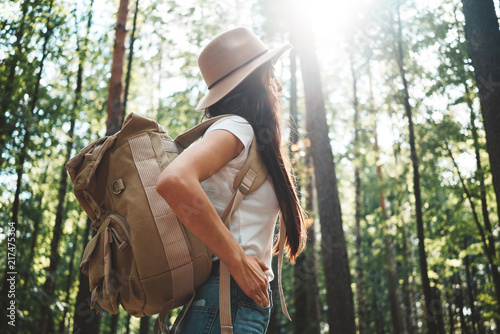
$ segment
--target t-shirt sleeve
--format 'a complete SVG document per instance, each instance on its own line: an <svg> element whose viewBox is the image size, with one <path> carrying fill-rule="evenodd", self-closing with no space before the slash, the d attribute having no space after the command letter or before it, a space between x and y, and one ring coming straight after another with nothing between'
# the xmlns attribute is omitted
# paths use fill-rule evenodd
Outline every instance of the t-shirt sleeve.
<svg viewBox="0 0 500 334"><path fill-rule="evenodd" d="M253 139L254 135L253 129L251 125L243 118L239 116L229 116L223 118L219 120L213 124L207 129L206 133L216 130L225 130L231 133L237 137L241 142L244 146L244 150L236 157L229 163L234 164L238 164L245 161L248 154L248 151Z"/></svg>

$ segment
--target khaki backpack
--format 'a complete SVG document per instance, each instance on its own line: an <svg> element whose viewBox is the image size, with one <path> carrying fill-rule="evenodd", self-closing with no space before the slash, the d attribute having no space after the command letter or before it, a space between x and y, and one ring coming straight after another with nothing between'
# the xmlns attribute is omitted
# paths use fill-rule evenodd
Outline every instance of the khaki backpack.
<svg viewBox="0 0 500 334"><path fill-rule="evenodd" d="M132 113L125 120L121 130L112 136L102 138L90 144L68 162L66 167L73 183L75 196L93 222L92 226L97 232L85 248L80 267L89 277L91 296L91 307L99 306L116 315L120 303L128 313L136 317L148 316L160 313L155 325L155 333L160 329L165 334L164 320L169 311L186 304L190 305L196 288L202 285L210 275L212 263L212 252L179 221L166 202L156 191L156 181L161 172L186 148L205 133L210 125L226 115L209 119L172 140L157 122ZM227 227L234 211L247 194L257 189L267 178L268 173L259 156L256 143L254 139L246 162L234 181L235 194L221 217ZM222 333L232 333L230 306L229 283L230 277L226 265L221 261L220 312ZM281 286L282 243L280 246L280 269L278 274L283 310L287 316ZM284 225L281 224L281 240L284 240Z"/></svg>

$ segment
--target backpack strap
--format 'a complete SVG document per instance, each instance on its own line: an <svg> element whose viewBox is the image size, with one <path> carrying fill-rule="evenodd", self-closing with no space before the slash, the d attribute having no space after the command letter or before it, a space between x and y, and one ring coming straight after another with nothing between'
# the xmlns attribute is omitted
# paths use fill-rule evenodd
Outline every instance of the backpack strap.
<svg viewBox="0 0 500 334"><path fill-rule="evenodd" d="M221 332L221 334L232 334L233 330L231 316L230 280L230 274L227 265L222 261L220 261L220 275L219 298ZM234 212L252 187L257 179L258 174L251 169L249 169L245 174L243 179L233 197L222 216L225 226L230 230L230 220Z"/></svg>
<svg viewBox="0 0 500 334"><path fill-rule="evenodd" d="M175 138L175 142L181 145L184 149L193 143L202 136L211 125L217 121L225 117L232 116L236 115L227 114L209 118L181 134Z"/></svg>
<svg viewBox="0 0 500 334"><path fill-rule="evenodd" d="M292 320L288 312L282 286L282 268L284 248L284 244L286 235L286 228L283 220L280 217L280 235L278 259L278 281L280 297L281 304L284 315L286 316L289 321L293 321Z"/></svg>
<svg viewBox="0 0 500 334"><path fill-rule="evenodd" d="M232 334L231 308L230 301L230 274L226 264L221 260L220 267L220 276L219 299L220 314L221 334ZM239 205L247 194L261 185L256 182L259 182L259 173L254 172L251 168L245 174L237 190L222 216L225 226L230 230L230 219ZM282 270L284 243L286 235L286 228L283 221L281 219L280 226L280 234L278 268L278 281L281 305L283 312L288 319L292 321L288 312L282 286Z"/></svg>

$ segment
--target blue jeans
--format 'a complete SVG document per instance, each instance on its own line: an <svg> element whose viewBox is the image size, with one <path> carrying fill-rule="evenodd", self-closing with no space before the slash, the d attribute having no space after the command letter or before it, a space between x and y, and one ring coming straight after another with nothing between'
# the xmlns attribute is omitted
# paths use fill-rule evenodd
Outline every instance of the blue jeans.
<svg viewBox="0 0 500 334"><path fill-rule="evenodd" d="M185 311L185 308L181 311L172 328L171 333L177 328L177 333L184 334L220 334L219 297L219 274L210 276L206 282L196 290L196 294L194 300L180 324L178 323ZM234 334L262 334L266 332L270 316L272 305L272 294L269 288L270 307L260 307L239 288L234 280L231 277L231 314Z"/></svg>

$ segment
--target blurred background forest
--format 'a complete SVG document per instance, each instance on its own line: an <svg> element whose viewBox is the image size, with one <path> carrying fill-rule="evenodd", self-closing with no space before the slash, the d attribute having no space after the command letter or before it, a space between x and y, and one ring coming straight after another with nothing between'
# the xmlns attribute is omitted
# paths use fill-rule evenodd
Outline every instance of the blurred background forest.
<svg viewBox="0 0 500 334"><path fill-rule="evenodd" d="M283 284L293 322L288 322L282 314L277 294L268 333L500 333L499 215L500 189L500 57L499 4L497 0L328 0L289 1L281 0L112 0L5 0L0 3L0 221L1 333L151 333L155 317L135 319L122 310L115 316L106 312L96 315L89 308L88 282L78 269L82 252L92 233L88 219L75 199L63 165L88 143L118 130L125 114L133 112L158 120L173 137L199 122L202 115L193 108L206 89L196 65L197 53L217 34L237 26L248 26L272 48L289 42L295 46L275 67L283 88L282 116L288 138L283 138L295 168L303 203L309 214L308 246L295 265L284 264ZM15 327L8 324L10 303L15 300Z"/></svg>

